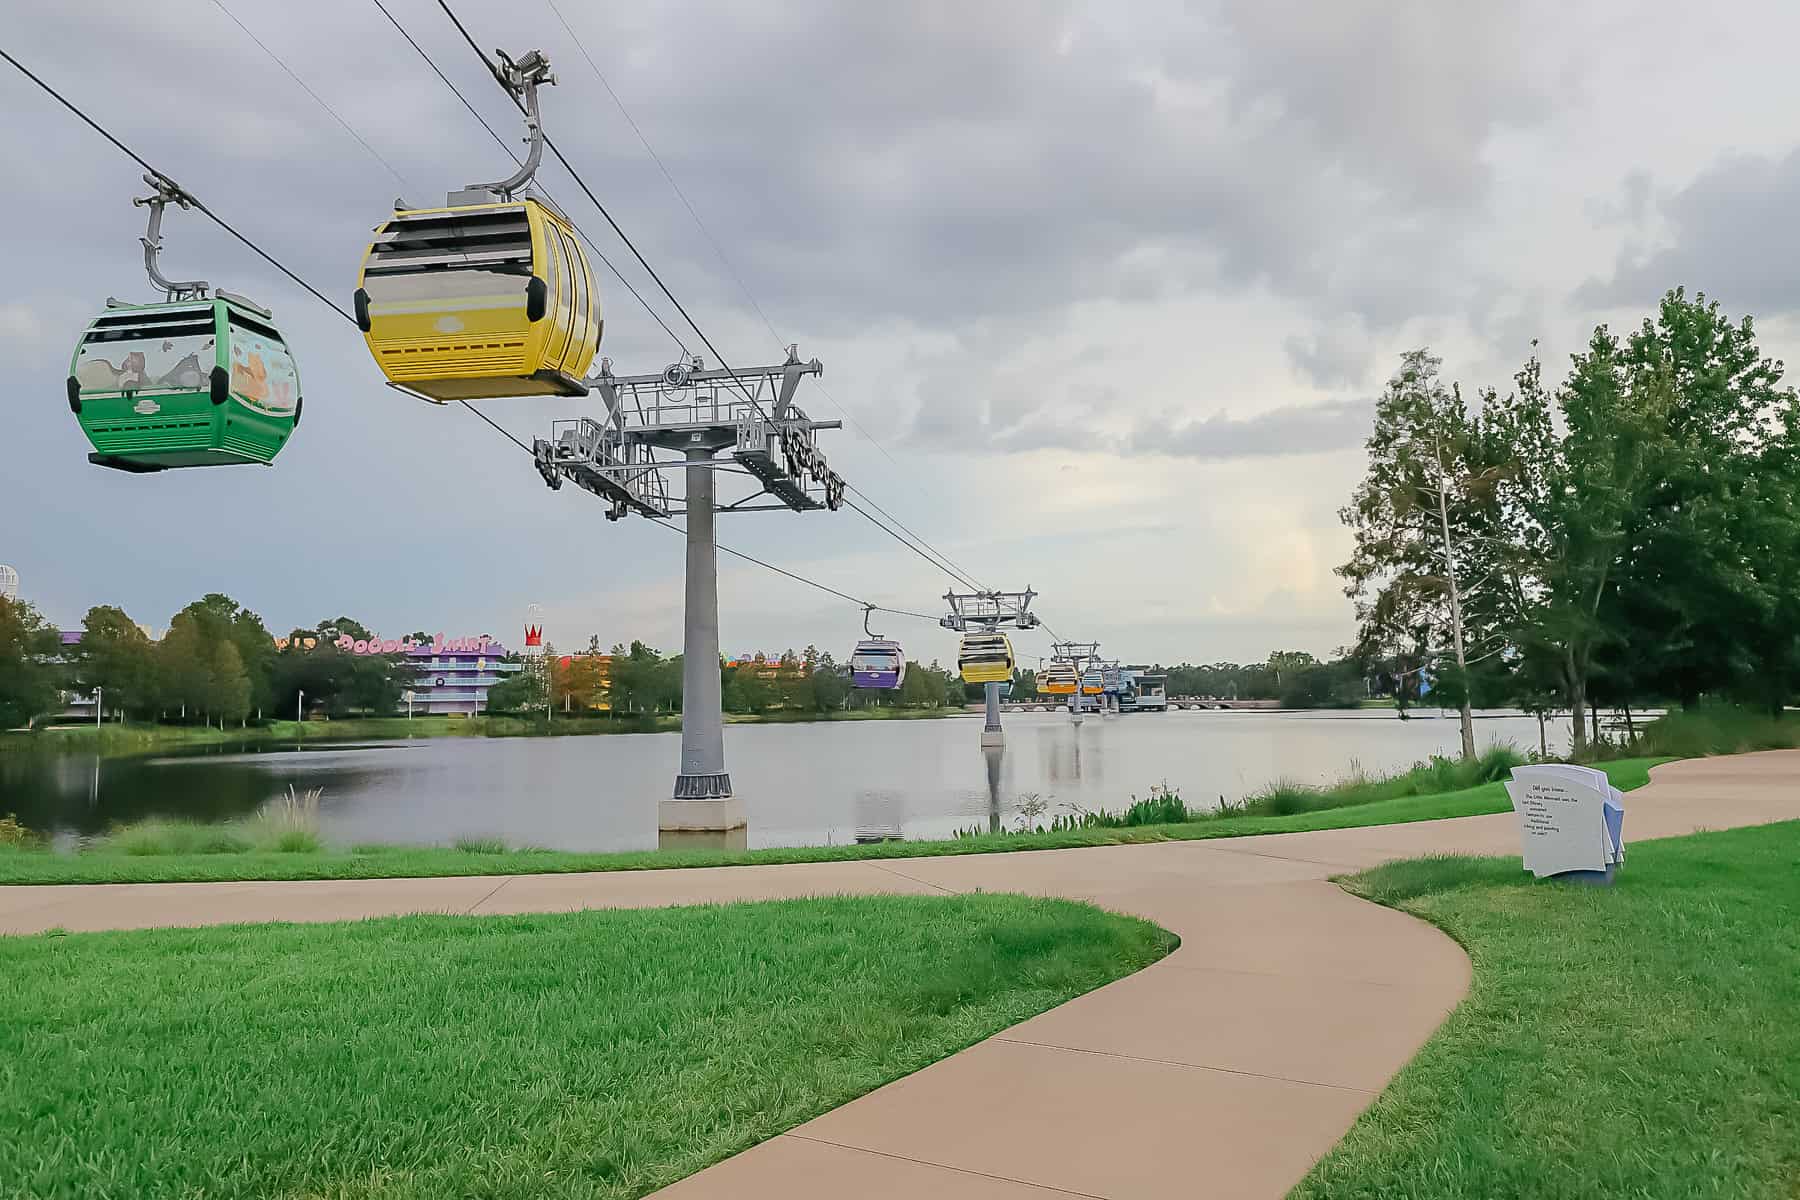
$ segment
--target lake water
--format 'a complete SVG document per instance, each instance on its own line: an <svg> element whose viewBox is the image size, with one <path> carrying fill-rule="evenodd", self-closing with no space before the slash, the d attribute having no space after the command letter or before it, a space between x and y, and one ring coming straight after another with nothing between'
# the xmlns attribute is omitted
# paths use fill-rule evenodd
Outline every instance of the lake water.
<svg viewBox="0 0 1800 1200"><path fill-rule="evenodd" d="M1211 807L1282 779L1322 784L1357 766L1372 773L1403 767L1432 754L1454 754L1459 740L1455 716L1428 711L1404 722L1384 710L1335 713L1181 711L1070 721L1066 713L1008 713L1003 751L979 750L980 718L726 726L727 759L735 790L746 805L750 846L842 843L863 835L946 837L961 829L1017 825L1035 796L1044 820L1073 806L1119 810L1165 780L1192 807ZM679 758L679 735L666 733L542 738L440 738L110 759L26 754L0 755L0 810L65 841L150 815L220 820L247 815L288 787L322 788L321 832L330 843L443 843L459 836L499 836L511 844L573 850L643 849L657 846L656 801L668 795ZM1514 714L1482 714L1476 725L1479 743L1537 747L1536 719ZM1552 728L1552 751L1566 748L1566 722Z"/></svg>

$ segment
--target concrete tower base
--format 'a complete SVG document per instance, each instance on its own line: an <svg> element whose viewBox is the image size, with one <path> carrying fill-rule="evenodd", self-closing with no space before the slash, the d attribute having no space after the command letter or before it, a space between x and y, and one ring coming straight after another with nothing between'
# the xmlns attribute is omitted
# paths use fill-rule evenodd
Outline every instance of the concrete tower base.
<svg viewBox="0 0 1800 1200"><path fill-rule="evenodd" d="M658 832L722 832L745 829L747 822L742 800L734 796L699 799L663 799L658 804Z"/></svg>

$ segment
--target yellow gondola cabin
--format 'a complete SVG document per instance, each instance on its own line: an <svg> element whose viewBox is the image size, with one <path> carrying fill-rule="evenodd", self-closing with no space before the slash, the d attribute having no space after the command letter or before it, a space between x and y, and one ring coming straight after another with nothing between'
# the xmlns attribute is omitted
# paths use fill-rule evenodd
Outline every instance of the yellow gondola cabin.
<svg viewBox="0 0 1800 1200"><path fill-rule="evenodd" d="M438 402L499 396L586 395L583 379L596 354L603 330L600 298L576 231L566 218L541 199L527 195L511 201L400 211L378 229L364 257L355 298L355 316L378 366L389 382Z"/></svg>

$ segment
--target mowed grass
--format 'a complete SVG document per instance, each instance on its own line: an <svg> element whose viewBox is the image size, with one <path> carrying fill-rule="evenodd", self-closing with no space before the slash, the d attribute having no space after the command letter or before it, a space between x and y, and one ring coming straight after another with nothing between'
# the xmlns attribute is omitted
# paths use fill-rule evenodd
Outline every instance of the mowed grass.
<svg viewBox="0 0 1800 1200"><path fill-rule="evenodd" d="M983 835L953 839L746 850L703 850L584 853L530 849L504 850L489 839L468 839L465 847L381 847L303 852L242 851L196 852L192 843L176 839L134 847L138 854L107 847L74 854L0 845L0 885L92 883L336 879L530 874L838 861L1026 851L1346 828L1505 812L1511 807L1501 782L1432 795L1406 795L1354 805L1281 815L1217 815L1174 824L1087 828L1039 833ZM1601 764L1616 786L1627 791L1643 785L1659 759L1622 759ZM203 825L192 836L206 838Z"/></svg>
<svg viewBox="0 0 1800 1200"><path fill-rule="evenodd" d="M983 894L969 897L805 900L719 907L478 918L410 917L349 923L0 938L0 1195L34 1200L286 1196L337 1200L640 1196L1167 953L1176 939L1153 925L1066 901Z"/></svg>
<svg viewBox="0 0 1800 1200"><path fill-rule="evenodd" d="M1301 1199L1394 1200L1458 1198L1721 1197L1791 1200L1800 1194L1800 821L1630 845L1625 869L1611 890L1533 881L1514 859L1425 859L1384 866L1345 881L1352 891L1437 923L1465 946L1474 964L1473 989L1464 1004L1293 1194Z"/></svg>

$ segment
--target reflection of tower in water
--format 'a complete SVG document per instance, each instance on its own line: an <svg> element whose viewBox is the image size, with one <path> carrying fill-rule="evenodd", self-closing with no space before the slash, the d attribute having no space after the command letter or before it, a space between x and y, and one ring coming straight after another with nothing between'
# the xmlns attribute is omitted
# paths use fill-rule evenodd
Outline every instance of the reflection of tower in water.
<svg viewBox="0 0 1800 1200"><path fill-rule="evenodd" d="M1066 721L1037 725L1039 740L1038 745L1043 777L1052 783L1065 784L1096 784L1103 781L1108 728L1094 724L1075 725Z"/></svg>
<svg viewBox="0 0 1800 1200"><path fill-rule="evenodd" d="M985 762L988 797L988 830L991 834L1000 832L1002 819L1001 788L1002 768L1005 750L1000 746L991 746L981 749Z"/></svg>
<svg viewBox="0 0 1800 1200"><path fill-rule="evenodd" d="M855 804L856 822L854 838L857 843L865 844L902 839L905 814L905 801L903 793L888 789L864 789L858 793Z"/></svg>

